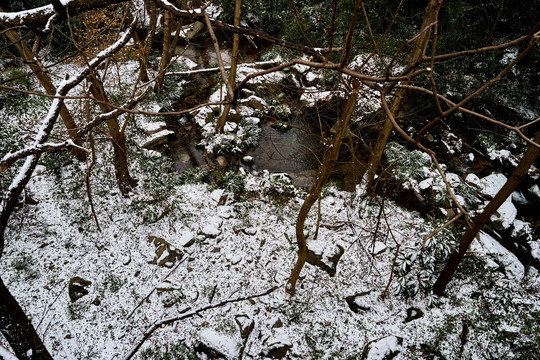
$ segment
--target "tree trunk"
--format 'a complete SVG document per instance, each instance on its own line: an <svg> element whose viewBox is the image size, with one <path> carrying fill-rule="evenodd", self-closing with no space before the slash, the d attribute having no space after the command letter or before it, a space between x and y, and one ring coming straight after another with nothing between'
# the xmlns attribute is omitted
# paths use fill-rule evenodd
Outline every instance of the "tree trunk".
<svg viewBox="0 0 540 360"><path fill-rule="evenodd" d="M179 18L178 21L173 41L171 44L172 28L174 17L172 13L166 10L165 9L164 20L164 33L162 55L160 62L159 71L154 88L154 90L156 93L160 91L163 85L166 70L174 54L176 46L178 42L179 36L183 21L183 19Z"/></svg>
<svg viewBox="0 0 540 360"><path fill-rule="evenodd" d="M420 30L420 34L414 45L406 68L403 75L413 72L417 67L420 61L424 56L431 34L431 28L435 22L437 22L439 12L443 4L444 0L430 0L424 14L424 18ZM368 189L372 186L373 180L383 155L385 147L393 129L393 124L387 117L380 133L372 153L368 162L367 171L365 175L365 183ZM391 112L394 118L398 120L402 108L406 101L408 94L408 90L401 88L396 91L394 96L391 108Z"/></svg>
<svg viewBox="0 0 540 360"><path fill-rule="evenodd" d="M34 360L52 360L53 358L45 347L43 343L32 324L30 320L26 315L23 310L4 284L0 276L0 315L0 330L14 351L16 356L21 360L31 359Z"/></svg>
<svg viewBox="0 0 540 360"><path fill-rule="evenodd" d="M131 176L129 172L127 152L125 136L124 132L120 128L117 117L106 121L111 138L114 154L114 165L116 178L119 189L123 196L127 196L132 188L136 186L136 181ZM94 97L102 102L99 103L100 107L103 112L108 112L113 110L113 108L106 104L109 102L102 83L95 74L90 74L89 77L91 83L90 87L90 91Z"/></svg>
<svg viewBox="0 0 540 360"><path fill-rule="evenodd" d="M20 37L16 31L12 30L6 30L5 34L8 38L15 46L27 65L28 65L48 95L56 95L56 88L49 77L44 70L43 64L33 56L32 51ZM60 115L67 130L69 137L73 140L76 136L78 128L76 123L66 106L63 104L61 108ZM79 161L84 161L86 157L84 152L74 148L73 153ZM81 139L73 141L78 145L81 145Z"/></svg>
<svg viewBox="0 0 540 360"><path fill-rule="evenodd" d="M235 84L238 60L239 44L240 39L239 34L235 33L233 36L233 44L231 64L230 71L229 79L229 83L231 87ZM229 113L231 108L232 104L228 103L227 102L221 115L218 119L216 126L219 133L223 133L224 127ZM236 0L234 22L234 26L240 26L241 0Z"/></svg>
<svg viewBox="0 0 540 360"><path fill-rule="evenodd" d="M287 283L285 290L289 295L293 296L295 292L296 283L307 260L307 244L304 232L304 224L311 208L320 195L322 189L328 178L335 166L343 139L347 131L349 123L355 107L358 95L359 83L355 80L353 91L349 96L342 117L339 121L338 129L322 167L318 178L315 183L311 188L308 195L301 208L296 223L296 234L298 249L298 257Z"/></svg>
<svg viewBox="0 0 540 360"><path fill-rule="evenodd" d="M495 212L504 202L527 176L528 172L534 161L540 153L540 148L530 144L527 150L510 177L504 185L479 215L475 217L463 236L460 240L459 248L457 252L452 253L446 265L433 287L434 294L441 296L444 292L471 243L485 224L490 221L491 217ZM540 144L540 130L533 139L535 143Z"/></svg>

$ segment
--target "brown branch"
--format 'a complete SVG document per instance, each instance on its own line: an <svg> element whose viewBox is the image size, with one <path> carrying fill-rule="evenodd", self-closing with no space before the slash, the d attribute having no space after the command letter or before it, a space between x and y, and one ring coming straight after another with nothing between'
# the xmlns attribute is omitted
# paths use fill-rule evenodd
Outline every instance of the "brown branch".
<svg viewBox="0 0 540 360"><path fill-rule="evenodd" d="M235 33L254 36L277 45L299 51L307 54L318 55L341 51L341 48L334 48L330 49L316 48L309 47L274 37L259 29L253 29L241 26L235 26L214 19L210 19L210 23L214 26L223 30ZM153 0L156 4L164 9L171 11L174 14L180 17L188 19L203 19L205 15L205 12L181 10L169 2L164 2L160 0Z"/></svg>
<svg viewBox="0 0 540 360"><path fill-rule="evenodd" d="M248 296L244 296L233 299L228 299L216 304L210 304L180 315L175 317L166 318L155 323L147 329L128 354L124 358L123 360L129 360L133 357L148 338L158 329L174 322L187 319L206 311L224 306L228 304L262 297L270 294L279 288L279 286L275 286L263 292L258 294Z"/></svg>

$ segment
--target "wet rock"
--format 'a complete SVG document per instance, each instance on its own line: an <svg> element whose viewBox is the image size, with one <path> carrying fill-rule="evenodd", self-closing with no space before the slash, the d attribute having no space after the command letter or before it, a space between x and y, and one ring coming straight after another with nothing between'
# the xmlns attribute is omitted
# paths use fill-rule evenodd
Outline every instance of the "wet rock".
<svg viewBox="0 0 540 360"><path fill-rule="evenodd" d="M407 315L405 320L403 321L406 323L420 318L423 317L424 314L422 310L418 308L414 307L411 307L407 309Z"/></svg>
<svg viewBox="0 0 540 360"><path fill-rule="evenodd" d="M89 293L88 287L93 283L80 277L74 277L70 279L68 287L68 291L70 299L72 303L76 301Z"/></svg>
<svg viewBox="0 0 540 360"><path fill-rule="evenodd" d="M153 236L149 236L148 242L154 244L156 248L155 252L156 254L152 261L148 263L153 264L164 267L172 268L175 264L177 260L181 260L183 256L182 252L163 239Z"/></svg>
<svg viewBox="0 0 540 360"><path fill-rule="evenodd" d="M253 330L255 324L254 320L250 319L249 316L248 316L244 314L240 314L235 316L235 321L239 327L240 333L242 339L246 339L250 335Z"/></svg>
<svg viewBox="0 0 540 360"><path fill-rule="evenodd" d="M310 248L308 248L307 261L309 264L319 267L333 277L336 273L337 266L340 259L344 252L344 248L338 244L329 244L325 246L319 242L310 244Z"/></svg>
<svg viewBox="0 0 540 360"><path fill-rule="evenodd" d="M346 301L350 309L355 313L361 313L361 312L370 310L370 307L368 303L363 297L370 294L371 292L372 291L368 291L364 292L358 293L357 294L346 297Z"/></svg>
<svg viewBox="0 0 540 360"><path fill-rule="evenodd" d="M216 160L217 163L219 168L225 168L227 167L229 163L228 159L224 156L221 155L217 157Z"/></svg>
<svg viewBox="0 0 540 360"><path fill-rule="evenodd" d="M402 350L401 346L403 342L402 338L394 336L389 336L383 338L370 341L365 347L363 351L361 359L376 360L387 360L394 359Z"/></svg>

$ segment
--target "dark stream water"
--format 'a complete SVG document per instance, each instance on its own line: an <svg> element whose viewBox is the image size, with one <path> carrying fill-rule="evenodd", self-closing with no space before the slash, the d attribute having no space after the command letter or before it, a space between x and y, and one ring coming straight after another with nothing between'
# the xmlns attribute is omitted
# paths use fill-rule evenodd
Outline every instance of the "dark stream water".
<svg viewBox="0 0 540 360"><path fill-rule="evenodd" d="M271 127L272 122L261 119L262 136L257 147L246 154L253 158L253 170L259 171L282 172L288 173L296 184L302 186L309 186L314 181L317 166L312 153L310 157L313 141L307 131L302 130L302 123L293 121L292 128L286 131L279 131ZM207 165L202 151L196 147L199 137L189 123L183 126L182 122L177 125L175 130L177 138L169 143L170 155L174 160L177 171L181 172L191 167ZM205 75L198 74L190 77L190 93L178 103L175 110L183 110L198 104L206 102L215 83L211 78L213 73ZM216 54L210 42L197 46L191 46L187 49L178 48L176 52L198 64L200 68L215 67L217 62ZM244 51L240 58L240 63L251 63L259 60L259 51ZM231 59L231 48L223 47L221 54L224 64L229 66Z"/></svg>

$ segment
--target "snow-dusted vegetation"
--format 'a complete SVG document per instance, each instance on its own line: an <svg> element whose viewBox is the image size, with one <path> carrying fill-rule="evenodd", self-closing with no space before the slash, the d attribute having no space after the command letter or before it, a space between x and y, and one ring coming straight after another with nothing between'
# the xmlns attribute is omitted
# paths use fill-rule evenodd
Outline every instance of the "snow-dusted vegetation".
<svg viewBox="0 0 540 360"><path fill-rule="evenodd" d="M488 50L481 35L463 48L442 30L477 32L481 24L462 25L469 7L430 0L428 8L402 9L395 3L397 19L360 1L337 5L332 15L323 3L245 1L239 20L232 1L219 1L206 8L192 1L184 10L169 1L136 1L105 8L99 0L91 0L83 10L80 0L73 0L29 10L0 13L0 22L6 26L4 48L19 54L0 56L0 333L0 359L419 359L535 359L540 351L540 247L538 215L540 177L538 171L538 109L533 96L520 94L514 86L538 64L539 31L507 25L516 15L502 15L503 41L487 26ZM33 48L23 44L38 25L43 31ZM49 28L71 34L65 46ZM57 9L60 5L75 13L68 22ZM497 3L480 7L495 18ZM430 29L440 21L440 39ZM388 34L378 20L394 26ZM424 43L423 54L410 44ZM456 51L475 48L475 52L455 55ZM506 92L495 84L505 78ZM290 283L300 262L299 278ZM487 51L493 58L476 58Z"/></svg>

